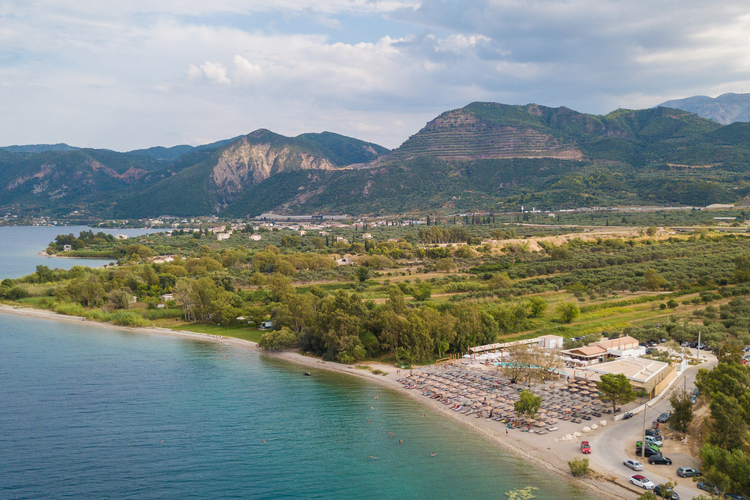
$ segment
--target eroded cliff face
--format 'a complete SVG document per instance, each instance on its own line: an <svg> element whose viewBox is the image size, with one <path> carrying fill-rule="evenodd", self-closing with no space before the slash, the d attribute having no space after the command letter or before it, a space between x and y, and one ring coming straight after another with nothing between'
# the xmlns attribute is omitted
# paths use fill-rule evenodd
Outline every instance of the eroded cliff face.
<svg viewBox="0 0 750 500"><path fill-rule="evenodd" d="M272 147L271 143L252 144L245 138L243 138L222 153L211 175L211 179L225 198L231 198L246 187L262 182L273 174L279 172L306 169L327 170L334 169L335 165L325 158L319 158L307 153L293 152L287 147Z"/></svg>

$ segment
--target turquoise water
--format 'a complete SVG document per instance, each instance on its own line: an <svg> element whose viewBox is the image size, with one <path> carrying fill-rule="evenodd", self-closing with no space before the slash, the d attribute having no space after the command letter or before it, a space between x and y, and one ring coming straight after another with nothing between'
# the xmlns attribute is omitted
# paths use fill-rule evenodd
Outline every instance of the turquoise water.
<svg viewBox="0 0 750 500"><path fill-rule="evenodd" d="M107 229L91 228L84 226L56 226L52 227L38 226L31 227L15 226L0 227L0 280L7 278L18 278L36 271L36 265L45 265L51 268L69 269L76 265L98 267L111 263L112 259L76 259L45 257L37 254L42 251L59 235L72 233L77 237L81 231L90 230L112 234L125 234L129 236L140 235L155 231L144 229Z"/></svg>
<svg viewBox="0 0 750 500"><path fill-rule="evenodd" d="M302 375L303 369L247 350L211 344L0 314L0 498L247 498L258 499L305 498L317 499L360 498L388 499L501 498L510 490L532 485L541 488L534 493L538 499L588 499L586 495L561 480L545 474L508 455L464 427L435 414L405 396L352 377L316 371L309 378Z"/></svg>

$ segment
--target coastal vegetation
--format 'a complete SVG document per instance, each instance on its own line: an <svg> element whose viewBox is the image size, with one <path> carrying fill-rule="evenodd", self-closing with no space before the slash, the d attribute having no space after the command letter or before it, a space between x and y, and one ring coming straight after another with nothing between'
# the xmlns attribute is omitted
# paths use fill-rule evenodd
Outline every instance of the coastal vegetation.
<svg viewBox="0 0 750 500"><path fill-rule="evenodd" d="M744 491L748 486L733 473L747 465L745 435L750 429L745 386L750 376L741 361L741 348L750 344L750 240L743 234L720 233L704 226L684 234L649 227L609 233L588 233L572 228L553 236L541 228L484 221L426 226L396 225L362 228L339 228L306 234L264 227L235 229L229 238L219 241L208 231L176 231L121 240L92 232L57 237L48 252L89 251L108 253L117 263L97 270L74 265L69 271L40 266L30 276L0 281L0 295L5 302L127 326L156 325L253 340L268 351L295 348L322 358L349 364L372 360L408 367L466 353L469 347L552 334L564 336L567 348L626 333L643 342L660 338L690 361L693 354L678 344L702 339L721 361L716 370L700 373L697 384L711 409L709 431L701 452L705 478L726 491ZM541 382L560 361L521 344L510 349L504 373L517 383ZM636 398L629 383L604 375L598 389L616 407ZM690 431L693 407L687 394L676 394L672 427ZM516 409L533 418L539 406L533 393L524 390ZM670 358L657 349L649 357L666 361ZM249 240L249 234L261 234L261 241Z"/></svg>

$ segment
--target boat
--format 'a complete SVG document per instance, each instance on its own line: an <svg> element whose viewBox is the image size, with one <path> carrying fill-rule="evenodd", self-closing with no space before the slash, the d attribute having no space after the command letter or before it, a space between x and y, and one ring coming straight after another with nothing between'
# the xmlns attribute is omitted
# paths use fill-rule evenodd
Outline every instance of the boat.
<svg viewBox="0 0 750 500"><path fill-rule="evenodd" d="M307 376L311 376L311 372L304 372L304 375Z"/></svg>

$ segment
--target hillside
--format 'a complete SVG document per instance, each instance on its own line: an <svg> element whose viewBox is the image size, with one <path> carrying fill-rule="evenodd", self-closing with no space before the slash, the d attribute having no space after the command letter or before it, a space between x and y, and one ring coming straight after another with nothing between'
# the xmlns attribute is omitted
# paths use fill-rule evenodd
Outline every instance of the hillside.
<svg viewBox="0 0 750 500"><path fill-rule="evenodd" d="M714 98L706 96L695 96L681 99L666 101L658 106L683 110L717 122L726 125L737 122L750 122L750 94L745 93L743 94L727 93Z"/></svg>
<svg viewBox="0 0 750 500"><path fill-rule="evenodd" d="M624 205L678 205L695 206L738 202L750 194L750 123L736 123L724 126L686 111L663 107L641 110L617 110L605 115L587 115L564 107L553 108L532 104L521 106L477 102L439 115L395 150L328 132L286 137L263 129L232 139L198 147L179 146L120 153L102 150L46 151L41 153L0 151L0 207L22 207L56 214L72 208L94 210L102 217L132 218L167 214L183 216L219 213L239 217L273 210L290 213L344 213L355 214L516 209L521 205L545 209Z"/></svg>

